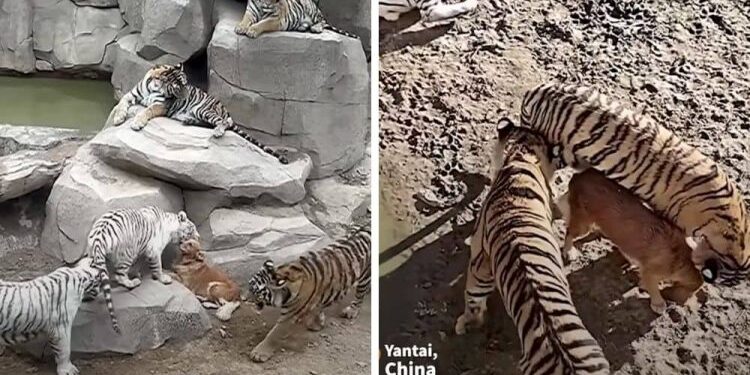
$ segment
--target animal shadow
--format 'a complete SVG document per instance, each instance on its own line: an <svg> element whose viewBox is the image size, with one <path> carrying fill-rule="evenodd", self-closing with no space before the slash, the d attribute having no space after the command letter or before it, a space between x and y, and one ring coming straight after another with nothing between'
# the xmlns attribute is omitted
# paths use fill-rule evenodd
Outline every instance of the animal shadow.
<svg viewBox="0 0 750 375"><path fill-rule="evenodd" d="M379 35L379 41L380 55L384 55L399 50L408 46L419 45L423 45L445 34L452 26L453 22L427 27L420 27L418 24L420 20L420 15L418 10L413 10L400 16L397 20L393 22L380 18Z"/></svg>

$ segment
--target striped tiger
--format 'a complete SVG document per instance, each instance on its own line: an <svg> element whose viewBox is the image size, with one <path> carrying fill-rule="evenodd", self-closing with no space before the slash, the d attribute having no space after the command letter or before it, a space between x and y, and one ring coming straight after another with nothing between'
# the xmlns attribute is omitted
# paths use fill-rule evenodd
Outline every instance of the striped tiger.
<svg viewBox="0 0 750 375"><path fill-rule="evenodd" d="M379 0L379 16L388 21L394 22L403 14L415 9L419 9L422 22L430 23L451 21L461 15L474 11L478 4L477 0L466 0L462 2L451 4L444 3L444 0Z"/></svg>
<svg viewBox="0 0 750 375"><path fill-rule="evenodd" d="M232 131L259 148L278 159L282 164L288 164L288 160L235 125L225 106L217 99L204 91L188 83L181 63L177 65L159 65L149 70L141 81L129 92L123 96L113 111L113 123L116 127L126 121L129 108L136 103L147 107L136 115L131 124L132 129L138 131L144 128L150 119L161 116L165 116L188 125L205 126L213 128L213 136L217 138L222 137L228 129Z"/></svg>
<svg viewBox="0 0 750 375"><path fill-rule="evenodd" d="M262 342L257 345L251 353L251 360L258 362L265 362L275 353L278 339L285 336L294 328L303 324L311 331L317 331L323 328L325 321L324 309L343 298L356 285L355 300L341 311L341 316L348 319L356 318L365 297L370 291L370 276L371 242L370 228L368 224L354 233L349 238L334 243L318 251L310 252L291 262L275 267L272 261L266 261L261 270L249 280L250 300L254 302L259 311L266 305L281 308L281 314L275 325Z"/></svg>
<svg viewBox="0 0 750 375"><path fill-rule="evenodd" d="M551 144L559 146L565 163L579 169L590 167L602 172L605 176L629 190L652 207L657 213L671 221L683 230L693 251L693 261L699 266L706 281L732 285L750 273L750 223L741 193L720 167L716 163L651 119L633 112L590 88L552 83L547 83L527 91L523 100L520 126L540 134Z"/></svg>
<svg viewBox="0 0 750 375"><path fill-rule="evenodd" d="M277 31L293 31L317 33L321 33L326 29L345 36L358 39L358 36L330 25L325 19L316 0L248 0L247 8L242 20L235 28L235 33L239 35L245 35L251 38L256 38L263 33Z"/></svg>
<svg viewBox="0 0 750 375"><path fill-rule="evenodd" d="M128 274L132 265L141 255L146 257L152 274L152 278L166 284L172 283L171 277L163 272L161 256L164 249L169 243L200 238L195 225L188 218L185 212L170 213L153 206L137 209L122 209L109 211L96 220L88 236L86 255L93 259L93 266L103 270L102 288L114 329L119 331L110 294L111 284L107 274L106 259L110 259L114 266L115 274L114 279L121 285L129 289L133 289L142 283L138 277L131 279Z"/></svg>
<svg viewBox="0 0 750 375"><path fill-rule="evenodd" d="M523 354L519 364L521 372L528 375L551 374L609 374L609 366L601 348L583 324L572 301L568 283L562 268L561 251L552 227L551 189L548 182L553 170L549 158L549 148L539 136L512 126L507 118L499 124L493 165L497 171L488 194L479 213L471 240L471 255L468 267L465 294L465 311L456 321L455 329L457 334L464 334L468 328L482 326L487 306L487 298L496 287L499 292L506 310L516 325Z"/></svg>
<svg viewBox="0 0 750 375"><path fill-rule="evenodd" d="M104 274L97 268L92 266L90 257L79 260L73 267L62 267L48 274L29 281L21 282L0 281L0 355L4 351L4 347L25 342L41 334L46 335L54 353L57 366L57 375L78 375L79 371L70 361L71 345L71 333L74 319L83 300L96 296Z"/></svg>

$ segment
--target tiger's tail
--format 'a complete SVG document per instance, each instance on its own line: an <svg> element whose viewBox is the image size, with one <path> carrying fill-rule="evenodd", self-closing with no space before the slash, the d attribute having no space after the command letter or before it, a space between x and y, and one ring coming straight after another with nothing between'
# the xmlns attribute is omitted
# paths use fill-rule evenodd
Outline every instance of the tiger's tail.
<svg viewBox="0 0 750 375"><path fill-rule="evenodd" d="M263 144L240 128L236 124L231 123L226 129L232 131L251 143L256 146L260 148L265 152L273 156L277 159L283 164L289 164L288 159L283 155Z"/></svg>
<svg viewBox="0 0 750 375"><path fill-rule="evenodd" d="M339 34L342 35L359 40L358 36L354 34L338 28L327 23L325 23L323 28Z"/></svg>
<svg viewBox="0 0 750 375"><path fill-rule="evenodd" d="M111 291L111 283L106 266L106 261L104 257L104 249L100 239L95 237L92 242L91 249L89 254L94 260L93 268L94 267L99 270L101 282L100 287L105 300L106 306L109 314L113 329L116 333L121 334L121 330L117 319L115 315Z"/></svg>

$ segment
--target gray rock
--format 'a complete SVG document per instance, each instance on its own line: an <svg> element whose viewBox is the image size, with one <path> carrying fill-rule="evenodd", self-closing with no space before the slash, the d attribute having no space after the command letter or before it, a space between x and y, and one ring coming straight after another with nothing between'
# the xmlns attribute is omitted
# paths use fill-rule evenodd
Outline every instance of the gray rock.
<svg viewBox="0 0 750 375"><path fill-rule="evenodd" d="M210 74L208 91L225 103L236 122L258 132L254 133L266 141L295 147L309 154L313 158L314 168L311 177L318 178L332 175L348 169L362 158L366 135L369 86L367 64L359 41L330 32L320 34L304 33L268 33L257 39L237 36L233 30L241 14L219 20L208 48Z"/></svg>
<svg viewBox="0 0 750 375"><path fill-rule="evenodd" d="M32 27L32 5L30 1L26 0L0 0L0 68L14 70L19 72L28 73L34 71L35 61L33 50Z"/></svg>
<svg viewBox="0 0 750 375"><path fill-rule="evenodd" d="M113 302L122 332L121 336L113 331L103 298L82 305L75 318L72 334L71 344L73 353L102 353L109 352L131 354L160 347L168 340L190 340L204 335L211 327L210 318L193 294L181 284L176 282L166 285L145 277L140 286L130 291L118 286L113 289ZM38 357L52 355L51 349L46 343L46 339L24 346L27 350Z"/></svg>
<svg viewBox="0 0 750 375"><path fill-rule="evenodd" d="M89 6L103 8L111 8L118 7L118 0L72 0L76 5L81 6Z"/></svg>
<svg viewBox="0 0 750 375"><path fill-rule="evenodd" d="M254 198L267 194L289 204L298 202L303 199L306 193L304 185L311 168L310 158L303 154L290 155L290 164L285 165L229 130L222 138L212 138L212 130L195 126L185 126L178 122L167 118L155 118L142 131L132 131L128 122L118 127L105 129L91 141L91 146L97 156L109 164L138 174L157 178L191 190L221 190L230 198Z"/></svg>
<svg viewBox="0 0 750 375"><path fill-rule="evenodd" d="M88 144L81 147L54 184L46 205L46 217L42 236L41 247L47 254L67 262L72 262L80 258L85 249L87 236L94 221L109 210L123 208L135 208L151 205L157 206L167 211L176 212L184 208L180 189L167 183L150 178L141 177L112 167L95 158Z"/></svg>
<svg viewBox="0 0 750 375"><path fill-rule="evenodd" d="M53 128L0 125L0 203L29 193L43 187L51 185L61 172L67 160L73 156L87 137L76 130L57 129Z"/></svg>
<svg viewBox="0 0 750 375"><path fill-rule="evenodd" d="M348 184L339 177L327 178L308 182L307 187L310 194L304 206L306 214L317 224L327 231L326 232L334 237L344 236L348 231L348 227L354 223L355 219L366 214L369 207L371 197L369 184L362 185Z"/></svg>
<svg viewBox="0 0 750 375"><path fill-rule="evenodd" d="M368 0L320 0L319 5L326 19L331 25L356 35L360 38L365 52L369 57L370 51L371 21L371 2Z"/></svg>
<svg viewBox="0 0 750 375"><path fill-rule="evenodd" d="M107 71L107 67L101 65L105 58L106 47L114 41L119 31L125 25L118 9L114 8L79 7L69 0L34 0L33 29L34 50L37 58L50 62L55 69L75 69L88 68Z"/></svg>
<svg viewBox="0 0 750 375"><path fill-rule="evenodd" d="M189 58L206 47L210 38L212 24L211 15L214 4L214 0L136 0L121 2L120 6L125 20L132 26L135 31L139 31L141 42L138 46L138 55L148 60L153 60L164 55L172 55L178 57L183 61Z"/></svg>
<svg viewBox="0 0 750 375"><path fill-rule="evenodd" d="M284 208L255 206L249 209L217 209L212 212L208 220L198 227L210 261L229 269L233 274L248 275L266 259L272 259L276 262L283 262L296 257L305 252L321 248L331 242L326 233L310 222L298 208L288 207ZM239 268L242 272L237 272Z"/></svg>

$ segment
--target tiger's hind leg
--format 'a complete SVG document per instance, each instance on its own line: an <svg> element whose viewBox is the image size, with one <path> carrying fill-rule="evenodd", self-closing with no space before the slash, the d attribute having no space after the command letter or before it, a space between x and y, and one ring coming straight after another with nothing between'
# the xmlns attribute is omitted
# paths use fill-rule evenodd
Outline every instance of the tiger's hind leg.
<svg viewBox="0 0 750 375"><path fill-rule="evenodd" d="M480 327L484 324L485 314L487 307L487 299L494 289L494 282L492 274L491 263L489 256L482 248L482 239L483 225L480 225L476 232L472 235L471 242L471 258L467 270L465 293L464 292L465 306L464 313L456 320L455 330L457 335L462 335L466 333L468 328L475 328Z"/></svg>
<svg viewBox="0 0 750 375"><path fill-rule="evenodd" d="M55 356L57 367L57 375L79 375L79 371L72 363L70 359L71 345L71 324L67 324L70 326L56 328L49 336L50 344Z"/></svg>
<svg viewBox="0 0 750 375"><path fill-rule="evenodd" d="M280 340L284 338L297 326L292 319L287 319L283 314L261 343L255 346L250 355L251 360L255 362L264 362L271 358L274 353L278 349Z"/></svg>
<svg viewBox="0 0 750 375"><path fill-rule="evenodd" d="M114 278L117 283L129 289L133 289L137 287L141 284L141 280L137 277L131 279L128 274L130 269L130 264L126 262L119 262L115 267L115 273Z"/></svg>
<svg viewBox="0 0 750 375"><path fill-rule="evenodd" d="M366 271L366 277L364 277L357 283L355 298L348 306L343 309L341 313L341 317L348 319L356 319L358 316L365 297L370 291L370 272L369 267Z"/></svg>

